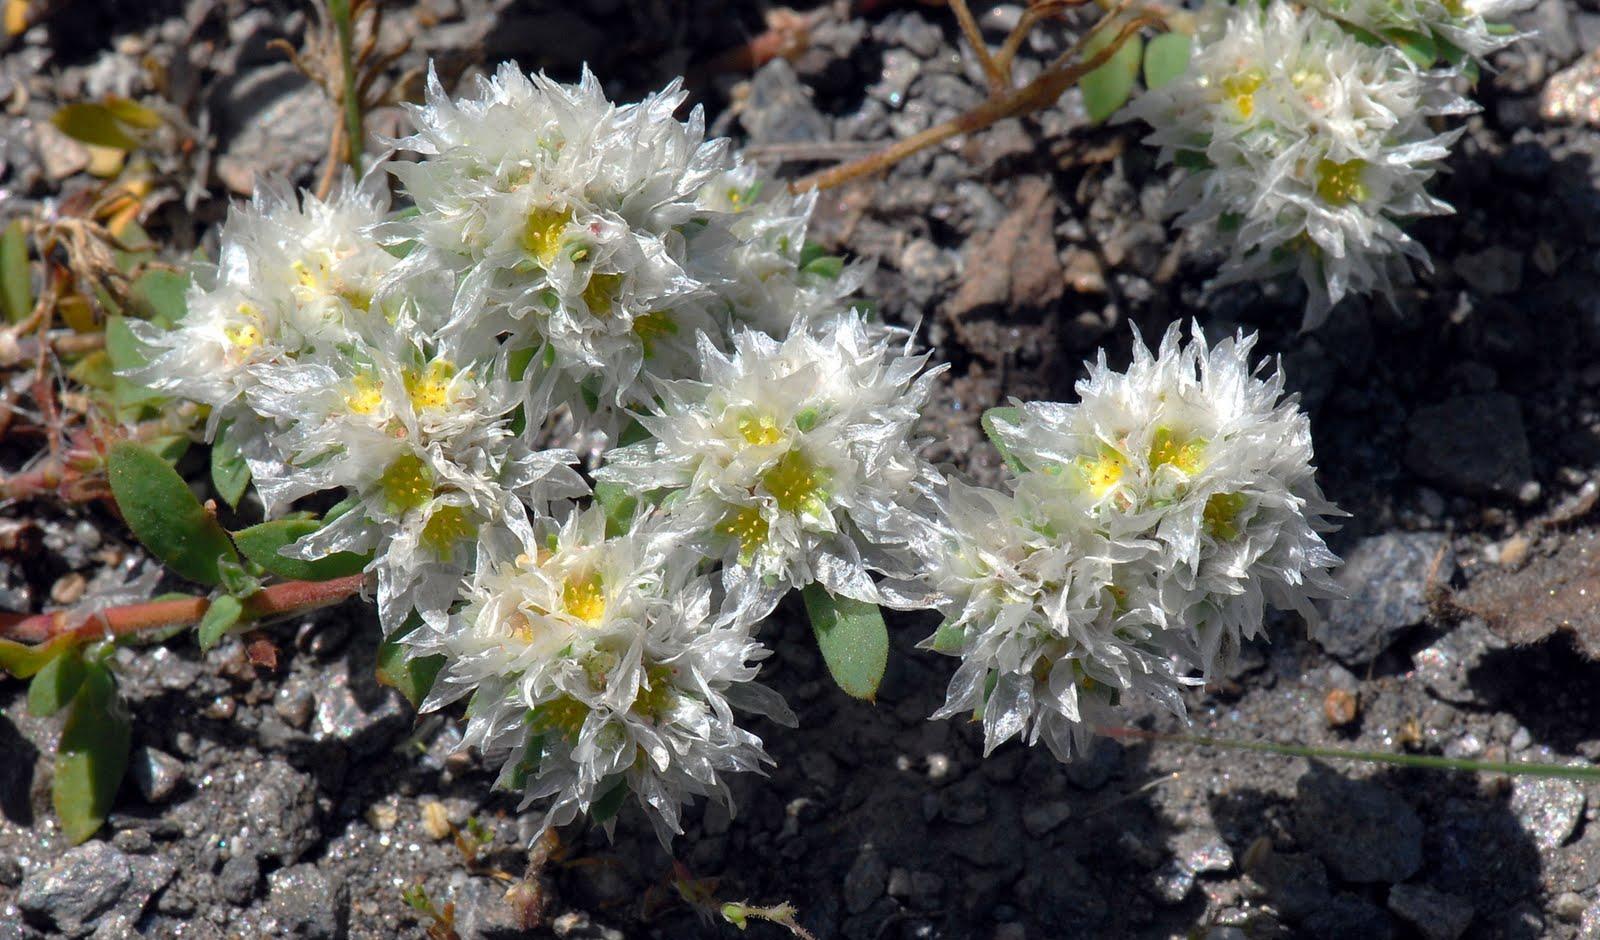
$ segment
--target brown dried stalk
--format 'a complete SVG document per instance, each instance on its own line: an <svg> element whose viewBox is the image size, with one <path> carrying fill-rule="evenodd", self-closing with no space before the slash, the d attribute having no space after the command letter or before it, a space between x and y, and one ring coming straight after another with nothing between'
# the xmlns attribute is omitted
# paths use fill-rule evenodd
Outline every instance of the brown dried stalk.
<svg viewBox="0 0 1600 940"><path fill-rule="evenodd" d="M1031 5L997 55L992 57L977 33L965 0L949 0L990 80L991 96L985 102L953 119L896 142L871 155L803 177L790 185L791 192L832 188L861 177L881 172L906 157L956 136L975 132L1007 118L1028 114L1052 105L1070 86L1111 59L1124 44L1143 27L1162 24L1162 19L1155 13L1139 13L1120 26L1111 43L1088 58L1075 63L1087 40L1106 28L1119 12L1114 10L1025 86L1012 87L1012 65L1022 37L1042 19L1088 0L1049 0Z"/></svg>
<svg viewBox="0 0 1600 940"><path fill-rule="evenodd" d="M103 637L119 637L198 622L210 606L210 598L190 597L181 599L159 600L110 608L84 617L81 613L65 610L28 616L0 628L0 639L40 644L67 634L84 643ZM365 575L358 574L327 581L293 581L270 585L244 600L244 620L258 620L300 614L337 604L357 594L364 584Z"/></svg>

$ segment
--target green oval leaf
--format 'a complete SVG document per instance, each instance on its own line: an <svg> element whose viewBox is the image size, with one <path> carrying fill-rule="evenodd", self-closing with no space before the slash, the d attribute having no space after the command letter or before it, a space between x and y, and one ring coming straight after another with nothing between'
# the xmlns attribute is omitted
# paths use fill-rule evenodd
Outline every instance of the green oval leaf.
<svg viewBox="0 0 1600 940"><path fill-rule="evenodd" d="M262 523L234 533L234 537L240 551L251 561L270 573L291 580L324 581L360 573L371 560L369 556L348 552L339 552L311 561L293 558L280 554L281 549L320 529L322 524L316 520L298 519L284 519Z"/></svg>
<svg viewBox="0 0 1600 940"><path fill-rule="evenodd" d="M197 627L197 640L202 651L210 650L239 622L243 614L243 604L239 599L230 595L223 595L216 598L211 602Z"/></svg>
<svg viewBox="0 0 1600 940"><path fill-rule="evenodd" d="M396 689L416 708L426 699L446 658L442 654L406 659L407 646L400 642L403 637L422 624L421 618L414 613L399 630L381 642L378 650L376 674L379 683Z"/></svg>
<svg viewBox="0 0 1600 940"><path fill-rule="evenodd" d="M180 272L152 267L135 279L130 288L129 299L134 312L168 329L184 318L187 312L186 294L190 284L189 276Z"/></svg>
<svg viewBox="0 0 1600 940"><path fill-rule="evenodd" d="M76 637L66 634L57 636L46 643L35 645L0 639L0 669L17 678L29 678L35 675L67 648L77 645Z"/></svg>
<svg viewBox="0 0 1600 940"><path fill-rule="evenodd" d="M34 676L28 688L27 703L30 714L39 717L49 717L70 703L78 691L86 675L86 667L79 648L69 648L48 662Z"/></svg>
<svg viewBox="0 0 1600 940"><path fill-rule="evenodd" d="M176 573L204 585L219 584L218 557L237 562L239 558L225 531L197 500L177 472L156 454L135 443L124 441L114 445L108 458L108 475L113 495L128 524L141 543Z"/></svg>
<svg viewBox="0 0 1600 940"><path fill-rule="evenodd" d="M1008 406L987 409L979 421L986 435L1000 454L1007 467L1017 474L1025 472L1025 467L999 435L996 426L996 422L1012 425L1019 425L1022 417L1020 408Z"/></svg>
<svg viewBox="0 0 1600 940"><path fill-rule="evenodd" d="M213 486L230 508L237 508L250 482L250 468L243 455L233 430L231 422L219 435L212 448L210 467Z"/></svg>
<svg viewBox="0 0 1600 940"><path fill-rule="evenodd" d="M841 689L853 697L869 701L874 699L887 664L888 638L886 626L877 605L829 594L823 586L814 583L803 588L802 595L820 650L832 676Z"/></svg>
<svg viewBox="0 0 1600 940"><path fill-rule="evenodd" d="M109 812L127 767L131 736L129 719L117 698L114 680L104 665L87 663L83 680L69 710L58 748L52 792L52 801L64 835L73 845L82 842L99 829Z"/></svg>
<svg viewBox="0 0 1600 940"><path fill-rule="evenodd" d="M603 825L613 820L621 808L628 791L625 776L616 775L609 789L591 803L589 813L590 818L594 823ZM602 780L601 787L605 787L607 782Z"/></svg>
<svg viewBox="0 0 1600 940"><path fill-rule="evenodd" d="M52 122L62 133L84 143L124 150L134 150L140 143L126 131L112 110L102 105L91 103L75 103L66 105L57 111L52 118Z"/></svg>
<svg viewBox="0 0 1600 940"><path fill-rule="evenodd" d="M1143 59L1144 81L1147 88L1154 90L1162 87L1182 75L1187 69L1191 57L1192 39L1186 34L1175 32L1167 32L1153 38L1146 46Z"/></svg>
<svg viewBox="0 0 1600 940"><path fill-rule="evenodd" d="M1082 77L1080 81L1084 104L1091 122L1100 123L1120 109L1129 100L1142 55L1142 41L1138 34L1130 37L1099 67ZM1083 54L1085 59L1092 58L1110 45L1117 35L1119 27L1117 23L1108 23L1085 43Z"/></svg>
<svg viewBox="0 0 1600 940"><path fill-rule="evenodd" d="M1431 35L1421 32L1406 30L1394 30L1385 33L1384 37L1410 59L1413 63L1422 68L1429 68L1440 58L1440 48Z"/></svg>
<svg viewBox="0 0 1600 940"><path fill-rule="evenodd" d="M8 321L14 323L25 319L31 312L33 304L31 270L28 260L27 240L22 221L18 219L11 222L0 237L0 307Z"/></svg>

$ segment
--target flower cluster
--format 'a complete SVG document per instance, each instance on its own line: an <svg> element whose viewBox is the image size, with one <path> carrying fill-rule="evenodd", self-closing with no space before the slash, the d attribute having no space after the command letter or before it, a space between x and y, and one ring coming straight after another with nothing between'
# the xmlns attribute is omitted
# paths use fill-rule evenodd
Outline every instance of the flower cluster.
<svg viewBox="0 0 1600 940"><path fill-rule="evenodd" d="M681 804L697 796L731 803L725 777L771 763L746 716L794 722L781 697L755 680L766 656L758 627L790 589L805 589L808 609L938 608L947 619L931 645L964 658L943 713L983 708L989 745L1024 731L1066 757L1125 694L1148 695L1177 709L1192 666L1207 674L1260 629L1264 604L1297 607L1327 589L1331 556L1317 535L1329 510L1312 481L1308 427L1277 379L1254 377L1247 339L1179 348L1176 332L1122 376L1097 365L1075 406L1027 405L995 430L1020 472L1004 493L949 481L922 456L916 425L938 376L907 331L882 324L848 303L866 273L805 243L812 200L771 186L724 141L706 141L699 112L673 119L685 96L675 85L632 106L609 103L591 75L573 87L504 67L467 99L451 100L433 78L412 135L395 143L418 160L390 163L325 200L270 187L222 226L220 264L197 274L186 317L168 330L139 326L148 362L130 376L209 407L208 438L245 456L267 516L283 515L320 493L345 497L285 553L308 561L339 552L365 554L384 635L409 658L438 666L424 710L465 700L465 743L504 760L500 782L546 807L546 825L565 823L630 791L665 840L678 830ZM411 206L390 211L388 177Z"/></svg>
<svg viewBox="0 0 1600 940"><path fill-rule="evenodd" d="M1408 219L1452 211L1424 188L1462 130L1434 131L1429 117L1468 113L1476 107L1452 90L1463 71L1476 68L1475 60L1517 37L1492 33L1482 17L1512 9L1423 0L1400 3L1335 0L1302 8L1283 0L1267 3L1211 4L1200 12L1194 52L1184 75L1137 98L1124 112L1153 128L1146 141L1160 148L1161 158L1192 170L1174 194L1173 205L1183 226L1206 226L1219 234L1230 255L1217 283L1227 284L1296 271L1310 292L1305 325L1315 327L1346 294L1386 293L1409 276L1408 258L1427 265L1427 252L1402 230Z"/></svg>
<svg viewBox="0 0 1600 940"><path fill-rule="evenodd" d="M1137 341L1127 372L1112 372L1102 357L1078 385L1078 404L1028 403L994 421L994 437L1015 470L1006 492L954 487L942 548L930 561L929 589L946 622L926 645L963 658L940 716L981 709L987 749L1014 735L1043 740L1064 760L1115 706L1133 696L1146 697L1182 715L1181 689L1191 668L1208 680L1229 666L1243 641L1259 633L1267 604L1313 614L1307 599L1337 592L1328 572L1338 561L1320 537L1334 511L1315 483L1308 421L1292 397L1284 397L1281 373L1258 377L1247 359L1255 338L1241 336L1209 346L1197 327L1185 346L1174 323L1155 354Z"/></svg>

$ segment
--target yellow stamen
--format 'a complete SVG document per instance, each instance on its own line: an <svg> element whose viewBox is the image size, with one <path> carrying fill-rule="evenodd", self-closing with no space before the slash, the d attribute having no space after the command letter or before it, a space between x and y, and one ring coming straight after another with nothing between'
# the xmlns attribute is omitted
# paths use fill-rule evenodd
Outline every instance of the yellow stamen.
<svg viewBox="0 0 1600 940"><path fill-rule="evenodd" d="M470 537L474 531L471 518L466 510L459 506L447 505L438 509L430 516L421 534L421 541L430 548L442 559L448 558L458 543Z"/></svg>
<svg viewBox="0 0 1600 940"><path fill-rule="evenodd" d="M1324 201L1337 207L1365 201L1369 195L1369 191L1361 178L1367 165L1366 161L1359 159L1341 162L1324 159L1318 162L1316 172L1316 193Z"/></svg>
<svg viewBox="0 0 1600 940"><path fill-rule="evenodd" d="M224 333L229 342L238 350L247 351L260 346L264 340L263 334L257 326L248 323L226 327Z"/></svg>
<svg viewBox="0 0 1600 940"><path fill-rule="evenodd" d="M781 510L787 513L798 513L816 503L825 480L824 474L810 463L800 451L791 449L763 475L762 482Z"/></svg>
<svg viewBox="0 0 1600 940"><path fill-rule="evenodd" d="M749 446L770 446L781 442L784 438L784 433L775 420L767 415L739 417L737 428L740 435Z"/></svg>
<svg viewBox="0 0 1600 940"><path fill-rule="evenodd" d="M370 374L363 373L356 375L351 384L351 391L345 396L345 404L351 413L366 416L376 413L382 405L383 398L381 385L376 377Z"/></svg>
<svg viewBox="0 0 1600 940"><path fill-rule="evenodd" d="M568 579L563 583L562 602L567 612L588 624L593 625L598 623L603 619L607 606L600 575L596 573L579 579Z"/></svg>
<svg viewBox="0 0 1600 940"><path fill-rule="evenodd" d="M522 238L523 248L547 268L554 261L560 249L565 231L573 216L570 211L545 207L534 209L527 217Z"/></svg>
<svg viewBox="0 0 1600 940"><path fill-rule="evenodd" d="M1230 76L1224 79L1221 84L1225 96L1241 119L1248 119L1253 116L1255 108L1255 94L1265 82L1265 75L1261 70L1253 69L1238 75Z"/></svg>
<svg viewBox="0 0 1600 940"><path fill-rule="evenodd" d="M1172 466L1191 476L1199 472L1202 466L1202 458L1204 450L1204 441L1197 439L1185 440L1168 428L1162 427L1156 430L1153 436L1149 454L1149 464L1152 472L1163 466Z"/></svg>
<svg viewBox="0 0 1600 940"><path fill-rule="evenodd" d="M1217 541L1230 541L1240 536L1243 520L1239 518L1246 506L1246 497L1239 493L1223 493L1214 495L1207 499L1203 512L1203 520L1206 531Z"/></svg>
<svg viewBox="0 0 1600 940"><path fill-rule="evenodd" d="M612 273L592 273L581 295L591 314L597 317L608 317L614 308L615 299L621 288L623 275Z"/></svg>
<svg viewBox="0 0 1600 940"><path fill-rule="evenodd" d="M455 366L446 360L436 359L421 371L407 370L404 375L404 382L408 396L415 410L422 411L444 407L450 403L450 383L456 372Z"/></svg>
<svg viewBox="0 0 1600 940"><path fill-rule="evenodd" d="M395 460L384 472L379 479L379 484L387 503L388 512L397 515L407 511L421 508L433 496L434 476L431 470L420 458L413 454L405 454Z"/></svg>
<svg viewBox="0 0 1600 940"><path fill-rule="evenodd" d="M740 564L748 564L756 552L766 541L769 533L769 524L758 506L747 506L732 511L715 526L715 532L724 537L736 539L740 545L739 558Z"/></svg>
<svg viewBox="0 0 1600 940"><path fill-rule="evenodd" d="M1085 484L1093 496L1101 498L1120 482L1126 469L1126 461L1120 453L1109 447L1102 447L1100 455L1093 459L1085 458L1079 459L1079 470Z"/></svg>

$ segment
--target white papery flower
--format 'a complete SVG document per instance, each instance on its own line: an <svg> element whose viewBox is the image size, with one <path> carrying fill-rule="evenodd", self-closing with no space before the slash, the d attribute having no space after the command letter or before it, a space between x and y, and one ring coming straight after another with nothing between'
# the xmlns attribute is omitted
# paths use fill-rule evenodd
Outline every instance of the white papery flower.
<svg viewBox="0 0 1600 940"><path fill-rule="evenodd" d="M446 660L423 710L435 709L470 694L465 745L508 757L498 783L524 793L524 804L549 799L544 826L561 825L588 811L617 784L627 785L665 843L678 831L680 805L699 795L733 806L723 775L760 769L770 762L757 737L737 724L734 708L794 723L780 696L753 681L767 652L742 628L711 623L711 588L706 578L694 576L694 556L677 551L647 517L625 535L607 538L604 512L594 508L569 518L546 547L530 544L512 561L485 549L466 593L467 602L444 633L421 631L406 638L416 656L444 653Z"/></svg>
<svg viewBox="0 0 1600 940"><path fill-rule="evenodd" d="M1213 4L1201 13L1194 54L1184 75L1135 99L1123 113L1153 127L1145 141L1161 147L1161 158L1193 169L1172 196L1182 226L1214 226L1231 253L1216 282L1224 285L1296 270L1311 292L1305 325L1315 327L1346 293L1386 292L1408 275L1406 257L1427 265L1426 252L1399 227L1405 219L1452 211L1423 189L1461 130L1436 134L1425 120L1430 115L1467 113L1474 107L1449 89L1444 73L1421 73L1394 47L1367 45L1318 12L1275 0L1269 6Z"/></svg>
<svg viewBox="0 0 1600 940"><path fill-rule="evenodd" d="M883 602L869 572L898 573L909 561L908 549L929 537L927 498L940 477L919 454L913 428L941 367L924 372L927 355L911 356L909 333L887 334L852 312L821 322L811 331L799 322L784 342L748 328L735 334L731 356L701 338L704 381L663 382L658 413L638 418L653 440L613 451L595 477L642 492L665 490L673 526L685 534L685 545L722 562L727 614L745 623L765 617L788 589L819 582L831 593L874 603Z"/></svg>
<svg viewBox="0 0 1600 940"><path fill-rule="evenodd" d="M1259 635L1267 604L1316 617L1308 599L1338 594L1329 572L1339 561L1321 538L1338 510L1325 500L1315 480L1309 422L1294 396L1285 396L1281 372L1261 376L1248 362L1256 337L1240 334L1210 347L1196 325L1186 345L1174 323L1155 354L1137 340L1127 372L1111 371L1103 353L1078 386L1079 404L1027 403L1014 423L996 421L997 436L1026 469L1016 483L1017 500L1053 514L1086 513L1097 533L1120 551L1147 546L1143 568L1153 580L1145 606L1183 646L1177 650L1210 678L1229 663L1243 640ZM1065 501L1069 509L1050 509L1055 501Z"/></svg>
<svg viewBox="0 0 1600 940"><path fill-rule="evenodd" d="M149 364L128 376L152 388L211 406L210 434L226 419L247 417L237 405L241 395L258 383L261 369L320 352L349 339L373 316L371 309L379 283L397 261L371 238L367 231L382 219L389 205L381 177L372 176L359 185L347 177L327 201L306 192L297 195L281 182L264 183L249 206L232 209L221 230L218 264L198 267L187 298L188 314L169 331L146 321L129 319L128 325L150 352Z"/></svg>
<svg viewBox="0 0 1600 940"><path fill-rule="evenodd" d="M479 85L475 96L452 101L430 71L426 105L411 109L418 132L396 143L425 157L390 167L421 211L388 227L388 239L417 245L395 273L396 282L446 269L457 277L449 330L510 331L509 346L551 347L554 366L571 381L560 395L577 402L582 387L599 409L648 401L648 388L637 380L642 368L660 358L657 374L680 375L697 331L718 329L716 294L692 273L685 246L690 235L730 214L701 204L700 191L734 166L727 140L706 141L700 108L682 123L672 116L687 97L677 82L635 104L613 105L587 70L577 85L563 85L540 75L528 76L509 63Z"/></svg>
<svg viewBox="0 0 1600 940"><path fill-rule="evenodd" d="M524 400L507 375L507 356L489 337L427 342L404 312L393 327L369 326L372 342L346 344L337 356L267 369L249 397L250 407L280 430L267 434L278 459L250 461L255 483L271 516L304 495L344 487L354 502L352 508L294 546L291 553L311 559L336 551L375 553L380 621L387 632L397 630L413 609L437 627L456 598L482 530L504 531L520 539L531 538L530 520L548 515L556 502L588 492L571 466L576 456L565 450L532 451L512 427L512 412Z"/></svg>
<svg viewBox="0 0 1600 940"><path fill-rule="evenodd" d="M707 282L727 306L731 320L781 338L797 320L810 324L837 313L859 289L872 271L869 263L844 264L841 258L826 256L806 244L806 231L818 195L815 190L792 195L782 181L767 177L753 164L742 164L703 187L698 204L725 216L725 224L690 228L689 256L693 273Z"/></svg>
<svg viewBox="0 0 1600 940"><path fill-rule="evenodd" d="M1493 52L1512 44L1525 36L1513 29L1496 27L1495 23L1512 14L1533 7L1538 0L1318 0L1310 5L1334 19L1392 42L1407 43L1421 57L1436 50L1416 41L1420 36L1436 47L1439 55L1455 64L1464 54L1480 61Z"/></svg>
<svg viewBox="0 0 1600 940"><path fill-rule="evenodd" d="M1063 499L1044 507L1002 492L955 483L950 489L944 531L923 578L927 601L945 616L944 624L922 646L963 659L934 718L981 712L986 754L1003 741L1019 734L1030 746L1042 739L1061 761L1085 750L1097 727L1107 723L1118 707L1137 697L1156 702L1181 717L1186 713L1178 691L1194 681L1178 675L1166 632L1150 607L1148 546L1138 541L1113 542L1096 532L1087 511L1061 513Z"/></svg>

